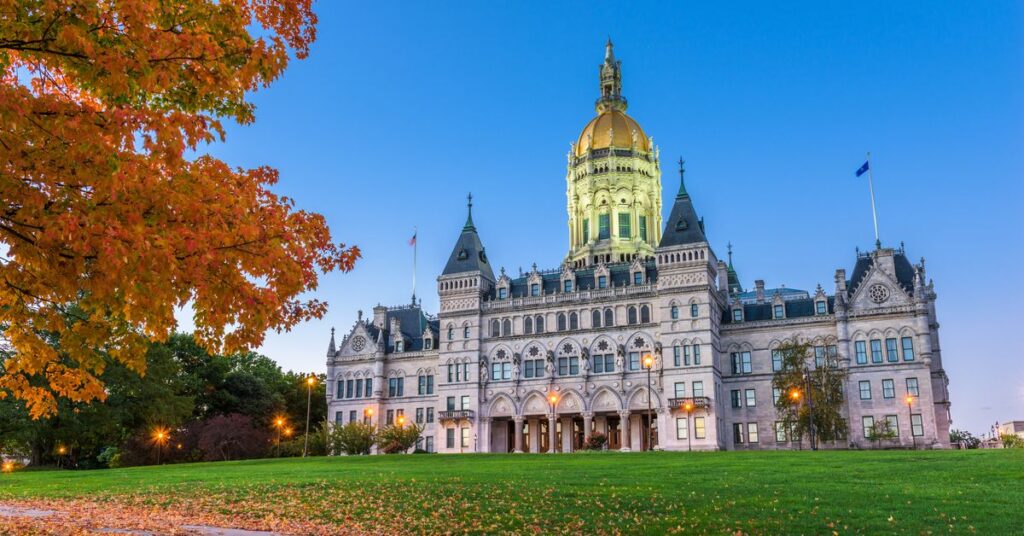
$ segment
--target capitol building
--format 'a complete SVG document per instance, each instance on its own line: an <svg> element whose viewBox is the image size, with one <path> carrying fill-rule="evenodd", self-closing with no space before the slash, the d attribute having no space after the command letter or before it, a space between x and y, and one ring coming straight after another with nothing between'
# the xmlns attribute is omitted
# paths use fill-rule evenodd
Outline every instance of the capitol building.
<svg viewBox="0 0 1024 536"><path fill-rule="evenodd" d="M559 268L511 275L492 267L484 244L486 235L473 224L471 198L466 221L436 282L441 307L436 317L425 312L417 301L402 307L375 307L336 342L333 329L327 353L327 401L330 419L337 424L359 421L382 426L402 421L424 426L419 448L434 452L573 452L592 434L605 434L609 450L719 450L808 448L809 442L781 424L774 403L782 394L772 388L773 373L781 367L780 346L795 341L811 344L817 367L826 360L848 370L842 410L849 431L844 438L822 443L821 448L875 448L867 436L875 423L887 422L897 435L884 446L948 447L951 418L948 380L942 365L933 283L926 279L924 260L912 264L903 248L881 247L855 254L851 270L837 268L827 289L766 288L762 280L745 288L729 252L723 260L709 244L697 201L686 190L683 162L667 219L663 218L662 169L658 146L627 111L620 65L609 41L600 67L596 115L585 125L567 156L568 251Z"/></svg>

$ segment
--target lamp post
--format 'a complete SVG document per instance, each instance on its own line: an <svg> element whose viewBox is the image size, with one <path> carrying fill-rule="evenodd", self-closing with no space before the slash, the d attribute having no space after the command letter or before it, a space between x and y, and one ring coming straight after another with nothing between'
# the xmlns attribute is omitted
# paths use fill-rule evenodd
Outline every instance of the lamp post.
<svg viewBox="0 0 1024 536"><path fill-rule="evenodd" d="M817 450L816 437L816 430L814 424L813 413L814 409L813 402L813 397L810 378L810 371L806 369L804 376L807 393L807 398L809 413L808 415L809 419L809 432L812 452Z"/></svg>
<svg viewBox="0 0 1024 536"><path fill-rule="evenodd" d="M791 400L795 403L799 403L801 397L800 392L797 388L793 388L790 393ZM798 443L798 449L802 451L802 441ZM792 426L789 431L792 436Z"/></svg>
<svg viewBox="0 0 1024 536"><path fill-rule="evenodd" d="M167 431L163 428L159 428L153 431L153 440L157 447L157 465L161 465L161 455L163 446L168 441L169 435Z"/></svg>
<svg viewBox="0 0 1024 536"><path fill-rule="evenodd" d="M274 425L277 432L277 455L280 456L280 450L281 434L285 421L283 417L276 417L274 423Z"/></svg>
<svg viewBox="0 0 1024 536"><path fill-rule="evenodd" d="M647 415L648 419L647 428L647 450L653 450L652 437L652 397L651 372L654 364L654 360L651 354L645 354L642 364L647 369L648 389L648 404Z"/></svg>
<svg viewBox="0 0 1024 536"><path fill-rule="evenodd" d="M913 395L908 394L905 400L907 404L908 408L908 419L909 427L911 434L913 448L916 450L916 438L914 435L912 416L912 409Z"/></svg>
<svg viewBox="0 0 1024 536"><path fill-rule="evenodd" d="M690 424L691 420L690 416L694 407L693 402L687 401L684 406L684 408L687 414L687 434L688 448L688 452L692 451L691 445L691 441L692 433Z"/></svg>
<svg viewBox="0 0 1024 536"><path fill-rule="evenodd" d="M548 424L550 429L549 432L549 453L555 453L556 444L555 418L556 412L556 405L559 399L558 395L552 392L548 398L551 407L551 411Z"/></svg>
<svg viewBox="0 0 1024 536"><path fill-rule="evenodd" d="M311 391L316 382L316 376L310 376L307 380L307 416L305 430L303 457L307 457L308 447L308 433L310 421L311 407Z"/></svg>

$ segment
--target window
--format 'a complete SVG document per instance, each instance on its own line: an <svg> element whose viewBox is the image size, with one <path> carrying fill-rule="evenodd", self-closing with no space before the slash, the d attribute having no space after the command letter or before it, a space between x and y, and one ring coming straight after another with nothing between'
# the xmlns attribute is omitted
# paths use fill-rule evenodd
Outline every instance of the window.
<svg viewBox="0 0 1024 536"><path fill-rule="evenodd" d="M524 378L539 378L544 377L544 361L541 359L524 360Z"/></svg>
<svg viewBox="0 0 1024 536"><path fill-rule="evenodd" d="M867 362L866 344L864 340L860 340L855 342L855 346L856 360L857 364L866 364Z"/></svg>
<svg viewBox="0 0 1024 536"><path fill-rule="evenodd" d="M592 327L597 328L601 326L601 312L597 310L592 311Z"/></svg>
<svg viewBox="0 0 1024 536"><path fill-rule="evenodd" d="M869 438L872 430L874 426L874 416L862 416L862 422L863 434L864 438Z"/></svg>
<svg viewBox="0 0 1024 536"><path fill-rule="evenodd" d="M870 381L859 381L860 400L871 400L871 390Z"/></svg>
<svg viewBox="0 0 1024 536"><path fill-rule="evenodd" d="M418 377L418 395L429 395L434 393L433 385L433 375L422 375Z"/></svg>
<svg viewBox="0 0 1024 536"><path fill-rule="evenodd" d="M451 364L447 364L447 379L448 383L451 383L456 380L454 380L455 365Z"/></svg>
<svg viewBox="0 0 1024 536"><path fill-rule="evenodd" d="M821 346L814 346L815 362L815 367L820 368L824 366L825 354L825 347Z"/></svg>
<svg viewBox="0 0 1024 536"><path fill-rule="evenodd" d="M573 288L573 281L568 279L563 281L563 292L572 292Z"/></svg>
<svg viewBox="0 0 1024 536"><path fill-rule="evenodd" d="M675 398L685 398L685 382L674 382L674 390Z"/></svg>
<svg viewBox="0 0 1024 536"><path fill-rule="evenodd" d="M574 356L570 357L560 357L558 360L559 376L579 375L579 358Z"/></svg>
<svg viewBox="0 0 1024 536"><path fill-rule="evenodd" d="M425 450L429 453L435 452L434 440L433 436L426 436L424 441L425 445Z"/></svg>
<svg viewBox="0 0 1024 536"><path fill-rule="evenodd" d="M426 423L433 423L434 421L434 407L430 407L426 408Z"/></svg>
<svg viewBox="0 0 1024 536"><path fill-rule="evenodd" d="M532 317L526 317L524 320L524 334L533 334L533 321Z"/></svg>
<svg viewBox="0 0 1024 536"><path fill-rule="evenodd" d="M772 391L772 395L773 405L777 404L781 395L781 389L779 388L773 388Z"/></svg>
<svg viewBox="0 0 1024 536"><path fill-rule="evenodd" d="M336 385L336 398L340 399L344 397L344 385L345 385L343 380L337 380Z"/></svg>
<svg viewBox="0 0 1024 536"><path fill-rule="evenodd" d="M784 305L778 304L773 306L773 317L776 319L780 319L784 318Z"/></svg>
<svg viewBox="0 0 1024 536"><path fill-rule="evenodd" d="M629 239L631 236L631 214L627 213L620 213L618 216L618 235L620 239Z"/></svg>
<svg viewBox="0 0 1024 536"><path fill-rule="evenodd" d="M756 407L756 396L755 389L745 389L745 403L746 407Z"/></svg>
<svg viewBox="0 0 1024 536"><path fill-rule="evenodd" d="M899 430L898 419L897 415L886 415L885 420L890 430L891 430L899 437Z"/></svg>
<svg viewBox="0 0 1024 536"><path fill-rule="evenodd" d="M742 312L742 308L734 308L733 311L733 321L736 322L741 322L743 318Z"/></svg>
<svg viewBox="0 0 1024 536"><path fill-rule="evenodd" d="M446 447L450 449L455 448L455 428L447 428L446 431Z"/></svg>
<svg viewBox="0 0 1024 536"><path fill-rule="evenodd" d="M921 414L910 414L911 423L911 427L912 435L916 437L920 437L924 435L923 426L923 420Z"/></svg>
<svg viewBox="0 0 1024 536"><path fill-rule="evenodd" d="M815 302L816 314L823 315L827 313L827 304L824 300L820 300Z"/></svg>
<svg viewBox="0 0 1024 536"><path fill-rule="evenodd" d="M697 318L699 315L699 305L697 304L691 304L690 308L690 312L691 318Z"/></svg>
<svg viewBox="0 0 1024 536"><path fill-rule="evenodd" d="M557 326L557 331L566 331L566 317L564 313L559 313L556 318Z"/></svg>
<svg viewBox="0 0 1024 536"><path fill-rule="evenodd" d="M643 284L643 273L641 272L634 272L633 276L633 284L635 285L639 285Z"/></svg>
<svg viewBox="0 0 1024 536"><path fill-rule="evenodd" d="M346 398L355 398L354 389L354 380L346 380Z"/></svg>
<svg viewBox="0 0 1024 536"><path fill-rule="evenodd" d="M701 381L693 381L692 384L692 391L694 397L704 397L703 382Z"/></svg>
<svg viewBox="0 0 1024 536"><path fill-rule="evenodd" d="M782 370L782 356L781 351L777 350L771 350L772 366L772 370L777 372Z"/></svg>
<svg viewBox="0 0 1024 536"><path fill-rule="evenodd" d="M415 423L418 424L423 424L424 414L424 408L420 407L415 409Z"/></svg>
<svg viewBox="0 0 1024 536"><path fill-rule="evenodd" d="M902 337L901 341L902 345L903 355L903 361L914 361L914 356L913 341L912 337Z"/></svg>
<svg viewBox="0 0 1024 536"><path fill-rule="evenodd" d="M628 352L628 370L640 370L640 356L639 352Z"/></svg>
<svg viewBox="0 0 1024 536"><path fill-rule="evenodd" d="M781 443L787 442L787 437L785 423L777 421L774 424L775 436L776 442Z"/></svg>
<svg viewBox="0 0 1024 536"><path fill-rule="evenodd" d="M730 390L731 400L731 408L741 408L742 406L741 398L741 394L740 390Z"/></svg>
<svg viewBox="0 0 1024 536"><path fill-rule="evenodd" d="M337 425L343 424L344 415L344 411L337 411L335 414L335 424L339 424Z"/></svg>
<svg viewBox="0 0 1024 536"><path fill-rule="evenodd" d="M751 357L750 352L736 352L731 354L732 356L732 374L748 374L752 373Z"/></svg>
<svg viewBox="0 0 1024 536"><path fill-rule="evenodd" d="M694 417L694 435L696 439L705 439L706 435L705 430L705 417Z"/></svg>
<svg viewBox="0 0 1024 536"><path fill-rule="evenodd" d="M365 392L364 397L371 397L372 393L372 379L368 378L367 378L365 382Z"/></svg>
<svg viewBox="0 0 1024 536"><path fill-rule="evenodd" d="M637 311L634 306L630 306L627 310L627 324L632 325L637 323Z"/></svg>
<svg viewBox="0 0 1024 536"><path fill-rule="evenodd" d="M491 379L495 381L499 381L503 379L502 373L503 363L495 362L491 364Z"/></svg>
<svg viewBox="0 0 1024 536"><path fill-rule="evenodd" d="M676 345L677 346L673 346L673 360L674 366L678 367L681 366L681 359L680 346Z"/></svg>
<svg viewBox="0 0 1024 536"><path fill-rule="evenodd" d="M450 396L446 397L446 410L449 411L454 411L456 408L456 398L453 396Z"/></svg>
<svg viewBox="0 0 1024 536"><path fill-rule="evenodd" d="M575 330L579 329L579 318L576 312L572 312L569 316L569 330Z"/></svg>
<svg viewBox="0 0 1024 536"><path fill-rule="evenodd" d="M599 217L598 227L599 227L598 231L599 233L598 240L604 240L610 238L610 216L607 214L600 214Z"/></svg>
<svg viewBox="0 0 1024 536"><path fill-rule="evenodd" d="M733 423L733 430L734 444L743 444L743 434L744 436L743 429L743 423Z"/></svg>
<svg viewBox="0 0 1024 536"><path fill-rule="evenodd" d="M648 323L651 321L650 316L650 308L646 305L642 305L640 311L641 311L640 315L640 319L641 323Z"/></svg>
<svg viewBox="0 0 1024 536"><path fill-rule="evenodd" d="M881 341L877 339L873 339L869 342L871 343L871 347L872 363L882 363L882 358Z"/></svg>
<svg viewBox="0 0 1024 536"><path fill-rule="evenodd" d="M535 297L540 295L540 284L538 283L532 283L530 286L530 295Z"/></svg>
<svg viewBox="0 0 1024 536"><path fill-rule="evenodd" d="M588 217L583 220L583 242L585 243L589 242L589 230L590 226Z"/></svg>
<svg viewBox="0 0 1024 536"><path fill-rule="evenodd" d="M386 415L386 424L391 425L394 423L394 410L387 410Z"/></svg>
<svg viewBox="0 0 1024 536"><path fill-rule="evenodd" d="M692 346L693 350L694 362L695 365L700 365L701 363L700 349L700 345L694 345Z"/></svg>
<svg viewBox="0 0 1024 536"><path fill-rule="evenodd" d="M615 371L614 362L614 356L611 354L597 354L593 356L593 369L594 373L610 373Z"/></svg>
<svg viewBox="0 0 1024 536"><path fill-rule="evenodd" d="M670 312L671 318L671 319L675 320L679 318L679 310L678 306L672 304Z"/></svg>
<svg viewBox="0 0 1024 536"><path fill-rule="evenodd" d="M645 215L639 215L639 232L638 234L640 239L645 241L648 239L647 228L647 219Z"/></svg>
<svg viewBox="0 0 1024 536"><path fill-rule="evenodd" d="M607 276L603 275L599 275L601 276L598 276L598 287L599 289L603 289L607 288Z"/></svg>
<svg viewBox="0 0 1024 536"><path fill-rule="evenodd" d="M885 340L886 344L886 358L888 362L898 362L897 339L893 338L888 338Z"/></svg>
<svg viewBox="0 0 1024 536"><path fill-rule="evenodd" d="M611 327L615 325L614 318L614 312L610 309L606 309L604 313L604 323L605 327Z"/></svg>
<svg viewBox="0 0 1024 536"><path fill-rule="evenodd" d="M349 415L348 422L356 422L357 418L357 411L353 410L349 410Z"/></svg>
<svg viewBox="0 0 1024 536"><path fill-rule="evenodd" d="M355 382L355 391L354 397L358 398L359 396L360 398L362 391L363 393L363 379L356 379Z"/></svg>
<svg viewBox="0 0 1024 536"><path fill-rule="evenodd" d="M543 316L537 316L535 319L535 329L538 334L544 333L545 329L545 322Z"/></svg>
<svg viewBox="0 0 1024 536"><path fill-rule="evenodd" d="M895 394L894 381L891 379L882 379L883 397L884 399L888 399L895 398Z"/></svg>
<svg viewBox="0 0 1024 536"><path fill-rule="evenodd" d="M470 447L470 435L471 429L467 426L461 428L461 447L466 448Z"/></svg>
<svg viewBox="0 0 1024 536"><path fill-rule="evenodd" d="M907 393L912 396L919 397L919 389L918 382L917 378L907 378L906 383Z"/></svg>
<svg viewBox="0 0 1024 536"><path fill-rule="evenodd" d="M447 331L447 336L448 340L453 340L454 338L454 328L450 326Z"/></svg>
<svg viewBox="0 0 1024 536"><path fill-rule="evenodd" d="M507 299L508 295L508 289L505 287L500 287L498 290L498 299L501 300Z"/></svg>
<svg viewBox="0 0 1024 536"><path fill-rule="evenodd" d="M389 378L388 397L400 397L404 396L404 378L399 377L397 378Z"/></svg>
<svg viewBox="0 0 1024 536"><path fill-rule="evenodd" d="M467 410L471 409L470 402L470 396L468 395L463 395L461 398L461 410Z"/></svg>
<svg viewBox="0 0 1024 536"><path fill-rule="evenodd" d="M404 340L398 339L400 340L396 340L395 345L395 352L403 352L405 351L404 346Z"/></svg>
<svg viewBox="0 0 1024 536"><path fill-rule="evenodd" d="M677 439L682 440L687 439L688 433L688 418L676 418L676 427Z"/></svg>
<svg viewBox="0 0 1024 536"><path fill-rule="evenodd" d="M509 336L513 334L512 329L512 324L510 319L504 319L502 322L502 336Z"/></svg>
<svg viewBox="0 0 1024 536"><path fill-rule="evenodd" d="M684 365L688 367L691 363L691 355L690 346L688 345L684 347L684 352L683 357Z"/></svg>
<svg viewBox="0 0 1024 536"><path fill-rule="evenodd" d="M424 338L423 349L426 350L430 350L432 347L432 339L428 338Z"/></svg>
<svg viewBox="0 0 1024 536"><path fill-rule="evenodd" d="M748 443L758 443L758 428L757 423L747 423L747 439Z"/></svg>

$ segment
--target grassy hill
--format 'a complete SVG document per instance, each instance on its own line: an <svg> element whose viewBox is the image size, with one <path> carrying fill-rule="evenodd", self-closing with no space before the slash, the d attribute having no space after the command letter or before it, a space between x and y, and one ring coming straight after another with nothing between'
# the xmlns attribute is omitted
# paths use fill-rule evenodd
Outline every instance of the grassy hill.
<svg viewBox="0 0 1024 536"><path fill-rule="evenodd" d="M110 504L232 516L256 527L265 519L299 520L321 527L345 527L367 532L513 532L614 533L722 532L807 534L890 533L1022 533L1019 514L1024 505L1024 450L971 451L624 453L554 455L420 455L283 459L145 467L98 471L26 471L0 476L0 502L40 500L53 504L86 500Z"/></svg>

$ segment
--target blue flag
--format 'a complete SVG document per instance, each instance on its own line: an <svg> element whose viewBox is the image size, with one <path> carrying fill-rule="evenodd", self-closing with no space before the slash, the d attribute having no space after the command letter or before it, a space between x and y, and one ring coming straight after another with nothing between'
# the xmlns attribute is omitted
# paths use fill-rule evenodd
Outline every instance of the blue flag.
<svg viewBox="0 0 1024 536"><path fill-rule="evenodd" d="M856 176L859 177L865 173L869 170L869 161L865 161L865 162L856 172Z"/></svg>

